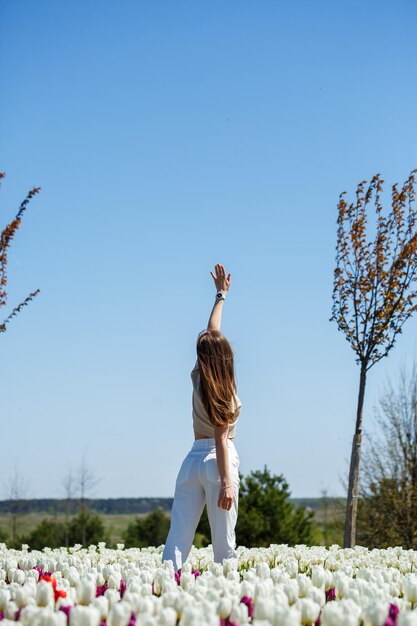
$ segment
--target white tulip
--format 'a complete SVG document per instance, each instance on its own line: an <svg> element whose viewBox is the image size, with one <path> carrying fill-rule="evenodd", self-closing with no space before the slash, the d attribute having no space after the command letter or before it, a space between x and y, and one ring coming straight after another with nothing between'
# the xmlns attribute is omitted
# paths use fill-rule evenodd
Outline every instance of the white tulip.
<svg viewBox="0 0 417 626"><path fill-rule="evenodd" d="M275 585L272 590L269 597L273 598L274 602L277 606L281 606L288 607L289 604L288 597L281 585L280 586L276 585Z"/></svg>
<svg viewBox="0 0 417 626"><path fill-rule="evenodd" d="M291 578L295 578L298 573L298 562L296 559L292 559L287 562L285 566L286 570L290 576Z"/></svg>
<svg viewBox="0 0 417 626"><path fill-rule="evenodd" d="M254 618L257 620L267 620L272 621L275 611L275 606L273 600L268 598L263 597L259 597L256 601L254 607Z"/></svg>
<svg viewBox="0 0 417 626"><path fill-rule="evenodd" d="M143 583L141 589L141 594L139 595L146 596L151 596L152 594L152 588L151 584L147 583ZM125 595L129 593L131 591L130 589L125 592ZM132 585L132 589L133 591L133 587Z"/></svg>
<svg viewBox="0 0 417 626"><path fill-rule="evenodd" d="M280 583L288 580L289 578L288 574L283 572L283 570L279 567L273 567L270 572L270 576L274 583Z"/></svg>
<svg viewBox="0 0 417 626"><path fill-rule="evenodd" d="M299 610L295 606L289 607L283 607L281 606L276 608L274 616L272 622L273 626L299 626L301 622L301 615Z"/></svg>
<svg viewBox="0 0 417 626"><path fill-rule="evenodd" d="M212 562L214 563L210 563L208 570L215 576L218 577L222 575L223 573L223 567L221 564Z"/></svg>
<svg viewBox="0 0 417 626"><path fill-rule="evenodd" d="M18 607L14 600L10 600L6 606L4 610L4 616L8 619L14 620L16 612L18 609Z"/></svg>
<svg viewBox="0 0 417 626"><path fill-rule="evenodd" d="M227 558L223 559L223 575L226 577L229 573L237 571L238 567L238 564L237 559L233 558L225 559Z"/></svg>
<svg viewBox="0 0 417 626"><path fill-rule="evenodd" d="M322 611L320 619L321 621L321 626L342 626L343 622L343 612L338 603L334 602L328 602L324 607Z"/></svg>
<svg viewBox="0 0 417 626"><path fill-rule="evenodd" d="M36 602L38 606L53 606L54 602L54 593L52 585L46 581L42 580L37 584L36 595Z"/></svg>
<svg viewBox="0 0 417 626"><path fill-rule="evenodd" d="M130 591L126 591L123 597L123 602L128 604L135 613L140 609L138 608L143 597L141 594ZM158 602L158 607L160 603L159 598L150 594L145 594L153 601Z"/></svg>
<svg viewBox="0 0 417 626"><path fill-rule="evenodd" d="M334 576L334 584L336 596L338 598L344 598L348 591L351 581L346 575L341 572L337 572Z"/></svg>
<svg viewBox="0 0 417 626"><path fill-rule="evenodd" d="M137 605L138 607L138 612L142 614L142 613L147 614L152 614L153 612L153 604L150 598L141 598Z"/></svg>
<svg viewBox="0 0 417 626"><path fill-rule="evenodd" d="M238 583L240 582L240 576L239 572L234 570L235 571L229 571L226 576L227 580L229 580Z"/></svg>
<svg viewBox="0 0 417 626"><path fill-rule="evenodd" d="M239 603L232 608L230 615L230 621L233 623L241 624L246 624L249 620L247 607L244 603Z"/></svg>
<svg viewBox="0 0 417 626"><path fill-rule="evenodd" d="M39 626L66 626L67 622L67 618L65 614L61 611L54 612L50 612L44 614L39 622Z"/></svg>
<svg viewBox="0 0 417 626"><path fill-rule="evenodd" d="M211 587L207 589L205 593L205 598L209 601L216 602L218 599L218 594L219 596L218 590L212 587Z"/></svg>
<svg viewBox="0 0 417 626"><path fill-rule="evenodd" d="M118 590L114 589L107 589L104 593L104 597L108 598L109 604L110 606L120 601L120 594Z"/></svg>
<svg viewBox="0 0 417 626"><path fill-rule="evenodd" d="M78 581L76 586L77 600L78 604L83 605L89 605L96 596L96 588L95 581L91 578L83 578Z"/></svg>
<svg viewBox="0 0 417 626"><path fill-rule="evenodd" d="M298 585L296 581L292 580L285 584L284 585L283 589L288 598L288 603L291 605L295 604L299 596L298 595Z"/></svg>
<svg viewBox="0 0 417 626"><path fill-rule="evenodd" d="M308 592L312 585L310 578L309 578L304 574L298 574L296 578L298 585L298 593L299 597L304 597L308 595Z"/></svg>
<svg viewBox="0 0 417 626"><path fill-rule="evenodd" d="M413 603L417 602L417 576L414 574L406 574L403 579L403 587L404 595L407 600L413 604Z"/></svg>
<svg viewBox="0 0 417 626"><path fill-rule="evenodd" d="M76 568L73 566L71 566L67 576L67 578L69 581L71 587L75 587L80 579L80 575Z"/></svg>
<svg viewBox="0 0 417 626"><path fill-rule="evenodd" d="M308 596L307 597L317 603L320 607L324 606L326 602L326 598L324 588L320 588L313 586L312 586L308 592Z"/></svg>
<svg viewBox="0 0 417 626"><path fill-rule="evenodd" d="M170 607L175 608L175 601L178 595L177 593L173 592L166 592L168 593L164 593L161 597L162 606L165 607Z"/></svg>
<svg viewBox="0 0 417 626"><path fill-rule="evenodd" d="M36 605L28 605L23 607L20 613L19 622L24 626L31 626L34 624L35 616L40 610Z"/></svg>
<svg viewBox="0 0 417 626"><path fill-rule="evenodd" d="M156 626L156 623L153 617L146 615L140 616L139 615L136 624L138 626Z"/></svg>
<svg viewBox="0 0 417 626"><path fill-rule="evenodd" d="M378 602L374 601L366 605L362 610L361 617L363 621L363 626L383 626L387 618L389 609L389 602Z"/></svg>
<svg viewBox="0 0 417 626"><path fill-rule="evenodd" d="M30 590L26 587L25 586L21 587L16 590L14 598L16 603L19 608L27 604L28 604L29 600L31 596Z"/></svg>
<svg viewBox="0 0 417 626"><path fill-rule="evenodd" d="M254 596L254 585L245 579L241 584L240 587L240 591L241 597L246 596L253 598Z"/></svg>
<svg viewBox="0 0 417 626"><path fill-rule="evenodd" d="M111 574L108 580L108 588L111 589L119 589L120 582L120 578L117 576L113 574Z"/></svg>
<svg viewBox="0 0 417 626"><path fill-rule="evenodd" d="M20 569L15 569L12 576L12 581L17 583L22 586L25 581L25 573L24 571Z"/></svg>
<svg viewBox="0 0 417 626"><path fill-rule="evenodd" d="M414 610L407 612L400 612L397 619L397 626L417 626L417 612Z"/></svg>
<svg viewBox="0 0 417 626"><path fill-rule="evenodd" d="M260 597L269 597L273 590L274 586L273 582L271 578L265 579L259 579L255 585L254 596L253 596L255 601Z"/></svg>
<svg viewBox="0 0 417 626"><path fill-rule="evenodd" d="M319 588L324 587L325 581L325 576L324 569L322 566L316 565L311 568L311 580L313 585Z"/></svg>
<svg viewBox="0 0 417 626"><path fill-rule="evenodd" d="M185 590L189 590L195 583L195 578L193 574L189 573L185 573L181 572L181 576L180 583L181 588Z"/></svg>
<svg viewBox="0 0 417 626"><path fill-rule="evenodd" d="M100 614L100 618L101 620L105 620L107 618L109 610L109 601L107 597L103 596L98 596L93 599L92 604L93 605L99 610Z"/></svg>
<svg viewBox="0 0 417 626"><path fill-rule="evenodd" d="M98 609L94 606L85 606L79 605L71 608L70 614L70 620L69 622L70 626L99 626L100 622L100 613Z"/></svg>
<svg viewBox="0 0 417 626"><path fill-rule="evenodd" d="M297 602L296 606L300 610L301 614L301 623L306 625L310 625L314 623L317 619L320 613L320 606L315 602L309 598L300 598Z"/></svg>
<svg viewBox="0 0 417 626"><path fill-rule="evenodd" d="M127 626L130 620L131 612L131 608L122 602L117 603L119 604L113 604L110 609L107 621L109 626Z"/></svg>
<svg viewBox="0 0 417 626"><path fill-rule="evenodd" d="M164 607L160 613L159 618L159 625L162 626L176 626L177 620L177 614L175 610L173 608L169 607Z"/></svg>
<svg viewBox="0 0 417 626"><path fill-rule="evenodd" d="M263 579L270 578L270 568L268 564L263 562L258 565L256 569L256 574L258 578Z"/></svg>
<svg viewBox="0 0 417 626"><path fill-rule="evenodd" d="M11 597L10 590L7 588L3 588L1 589L0 590L0 610L4 612L5 607L9 601Z"/></svg>
<svg viewBox="0 0 417 626"><path fill-rule="evenodd" d="M334 575L331 571L326 568L324 568L325 586L325 590L331 589L330 588L335 585L334 584L333 581Z"/></svg>
<svg viewBox="0 0 417 626"><path fill-rule="evenodd" d="M232 608L232 602L231 598L227 597L223 597L220 601L217 608L217 612L220 618L224 619L228 618L231 612Z"/></svg>

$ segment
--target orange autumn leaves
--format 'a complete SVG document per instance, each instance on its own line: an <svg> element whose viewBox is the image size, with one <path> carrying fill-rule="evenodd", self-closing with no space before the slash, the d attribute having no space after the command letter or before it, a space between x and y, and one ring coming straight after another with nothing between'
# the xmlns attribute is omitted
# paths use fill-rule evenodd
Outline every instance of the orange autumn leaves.
<svg viewBox="0 0 417 626"><path fill-rule="evenodd" d="M365 191L366 180L357 185L356 200L348 205L343 197L346 192L342 192L339 197L337 225L336 268L334 272L333 304L331 320L336 322L357 355L357 360L366 370L387 355L403 325L417 308L417 213L413 202L415 198L414 190L416 169L415 168L399 191L397 183L392 186L392 205L388 215L383 209L380 198L383 180L376 174ZM372 239L368 235L369 206L372 200L374 204L375 235Z"/></svg>

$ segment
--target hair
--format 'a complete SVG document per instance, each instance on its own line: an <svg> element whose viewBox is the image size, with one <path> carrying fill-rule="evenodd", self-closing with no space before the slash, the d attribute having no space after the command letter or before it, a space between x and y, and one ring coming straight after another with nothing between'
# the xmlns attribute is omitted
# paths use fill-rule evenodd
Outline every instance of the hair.
<svg viewBox="0 0 417 626"><path fill-rule="evenodd" d="M197 339L197 356L200 375L200 385L201 399L211 421L214 425L223 426L234 422L239 411L237 406L236 395L237 389L235 379L233 350L227 338L218 330L206 330L200 332Z"/></svg>

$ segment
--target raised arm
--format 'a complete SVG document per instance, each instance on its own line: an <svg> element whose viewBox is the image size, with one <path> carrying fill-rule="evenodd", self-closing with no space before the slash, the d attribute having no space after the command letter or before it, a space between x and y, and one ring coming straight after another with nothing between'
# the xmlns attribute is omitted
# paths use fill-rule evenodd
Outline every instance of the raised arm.
<svg viewBox="0 0 417 626"><path fill-rule="evenodd" d="M220 264L216 264L215 267L216 274L215 276L211 270L210 273L215 283L216 289L216 293L220 291L224 292L225 296L230 287L231 277L231 272L226 277L224 266ZM216 299L211 312L207 327L208 330L220 330L224 299Z"/></svg>

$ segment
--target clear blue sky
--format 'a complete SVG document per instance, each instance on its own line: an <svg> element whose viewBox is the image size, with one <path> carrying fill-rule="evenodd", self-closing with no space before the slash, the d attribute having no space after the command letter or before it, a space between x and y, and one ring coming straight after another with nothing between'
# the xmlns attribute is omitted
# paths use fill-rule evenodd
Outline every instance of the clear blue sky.
<svg viewBox="0 0 417 626"><path fill-rule="evenodd" d="M10 220L27 191L35 184L43 189L33 200L11 250L9 268L9 304L14 305L39 286L41 293L0 338L1 361L2 489L15 464L28 483L28 497L63 497L61 482L68 469L79 466L82 454L100 481L92 496L172 496L179 464L192 443L191 378L197 333L206 326L215 293L210 271L218 261L233 275L230 293L225 304L222 329L235 350L237 383L242 409L236 441L243 473L266 466L286 476L294 496L319 496L323 488L331 495L344 494L340 479L346 472L354 425L358 377L353 351L330 321L337 203L342 190L353 200L357 183L380 172L385 181L383 198L388 205L393 182L403 183L417 163L417 76L416 4L410 1L288 2L271 1L187 2L17 0L0 6L1 136L1 171L8 173L0 193L0 224ZM409 321L392 354L370 372L365 408L366 427L387 376L395 376L399 365L415 353L416 319Z"/></svg>

